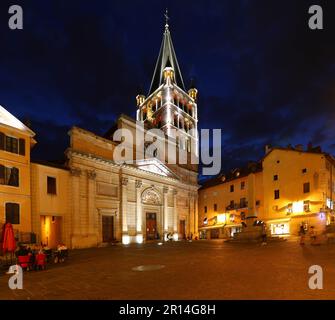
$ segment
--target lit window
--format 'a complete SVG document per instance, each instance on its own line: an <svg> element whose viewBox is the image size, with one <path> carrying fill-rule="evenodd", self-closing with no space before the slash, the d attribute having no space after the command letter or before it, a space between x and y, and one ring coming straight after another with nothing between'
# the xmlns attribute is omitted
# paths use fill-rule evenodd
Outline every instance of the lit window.
<svg viewBox="0 0 335 320"><path fill-rule="evenodd" d="M0 184L5 185L17 187L19 187L19 169L12 167L11 168L0 165Z"/></svg>

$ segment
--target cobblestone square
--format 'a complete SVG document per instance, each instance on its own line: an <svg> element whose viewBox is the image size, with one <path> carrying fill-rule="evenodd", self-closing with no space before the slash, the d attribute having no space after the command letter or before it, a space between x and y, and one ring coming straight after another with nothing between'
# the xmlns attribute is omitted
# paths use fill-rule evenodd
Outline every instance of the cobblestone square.
<svg viewBox="0 0 335 320"><path fill-rule="evenodd" d="M304 247L299 246L296 240L272 243L267 245L226 243L220 240L211 241L173 242L160 245L156 243L127 246L116 245L110 247L75 250L70 252L70 258L63 264L53 265L44 271L32 271L24 273L23 290L9 290L8 285L9 275L2 273L0 281L0 299L121 299L246 299L335 299L335 245L312 246L308 244ZM311 276L308 272L309 267L316 264L323 268L324 282L324 290L309 290L308 280Z"/></svg>

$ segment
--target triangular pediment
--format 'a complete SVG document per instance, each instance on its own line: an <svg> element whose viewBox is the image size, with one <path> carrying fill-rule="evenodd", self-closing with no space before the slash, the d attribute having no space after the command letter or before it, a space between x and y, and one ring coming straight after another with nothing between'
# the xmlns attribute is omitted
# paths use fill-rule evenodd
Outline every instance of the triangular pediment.
<svg viewBox="0 0 335 320"><path fill-rule="evenodd" d="M13 115L0 105L0 124L25 132L31 136L35 136L35 133L31 130Z"/></svg>
<svg viewBox="0 0 335 320"><path fill-rule="evenodd" d="M137 160L134 165L139 169L152 173L167 177L171 177L176 179L180 178L173 172L164 164L159 160L155 158L152 158L148 159Z"/></svg>

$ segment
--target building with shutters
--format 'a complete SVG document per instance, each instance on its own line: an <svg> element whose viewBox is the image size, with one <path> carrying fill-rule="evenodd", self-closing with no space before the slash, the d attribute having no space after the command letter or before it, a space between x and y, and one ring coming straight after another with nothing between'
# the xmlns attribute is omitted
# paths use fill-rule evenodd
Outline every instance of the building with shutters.
<svg viewBox="0 0 335 320"><path fill-rule="evenodd" d="M325 233L327 226L334 225L335 171L335 159L329 154L322 152L321 148L308 145L305 150L300 144L295 147L267 147L264 157L258 163L250 163L247 167L235 169L205 182L199 191L199 230L203 238L221 238L232 237L235 232L241 231L242 225L248 217L256 221L261 221L267 224L269 234L276 236L298 235L302 225L307 232L312 225L319 234Z"/></svg>
<svg viewBox="0 0 335 320"><path fill-rule="evenodd" d="M13 224L16 233L27 233L31 232L31 205L30 160L30 151L36 142L34 139L35 133L16 118L0 105L0 223L8 221Z"/></svg>

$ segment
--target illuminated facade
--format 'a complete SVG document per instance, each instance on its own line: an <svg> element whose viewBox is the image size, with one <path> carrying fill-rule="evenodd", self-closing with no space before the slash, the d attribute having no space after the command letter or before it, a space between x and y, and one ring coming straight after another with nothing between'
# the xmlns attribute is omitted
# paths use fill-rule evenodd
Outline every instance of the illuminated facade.
<svg viewBox="0 0 335 320"><path fill-rule="evenodd" d="M147 98L141 94L137 96L137 103L138 107L137 114L137 121L143 122L153 128L157 128L163 130L165 134L175 139L178 146L183 149L198 154L197 117L197 89L192 85L187 94L184 83L174 49L168 24L166 24L161 47L155 69L150 88L149 93Z"/></svg>
<svg viewBox="0 0 335 320"><path fill-rule="evenodd" d="M216 221L217 217L222 214L229 218L231 214L238 216L241 222L245 221L245 218L249 216L266 223L272 235L298 235L301 224L307 231L310 226L314 226L318 233L324 232L326 225L334 222L333 204L335 187L334 179L335 159L326 153L321 152L320 148L308 146L307 150L303 150L301 145L295 147L279 148L267 148L266 153L262 160L256 164L252 164L247 168L237 169L227 175L222 175L206 183L199 191L199 229L203 230L202 234L208 238L225 237L232 235L223 231L228 227L226 222L220 225ZM211 226L209 221L214 221Z"/></svg>
<svg viewBox="0 0 335 320"><path fill-rule="evenodd" d="M67 161L63 166L47 163L30 163L30 148L35 144L34 133L4 109L0 108L0 205L2 209L1 222L10 221L18 231L36 234L36 242L52 247L64 242L69 248L80 248L104 245L112 242L133 243L140 243L152 240L165 241L170 235L175 240L198 235L197 197L198 185L198 164L190 162L191 157L197 157L198 149L197 135L191 130L197 128L197 90L193 87L186 94L180 70L173 47L169 29L166 25L162 44L148 98L137 96L137 120L122 114L113 126L103 137L74 126L69 132L70 144L66 152ZM168 151L163 159L147 150L150 146L143 143L134 145L138 135L146 134L150 128L162 129L164 142L169 150L183 149L186 161L181 161L178 154L174 163L170 161ZM120 128L131 133L134 140L115 142L113 135ZM122 144L126 162L120 163L114 157L114 152Z"/></svg>
<svg viewBox="0 0 335 320"><path fill-rule="evenodd" d="M31 232L31 195L30 172L30 150L36 143L34 139L35 133L26 126L6 110L0 106L0 213L0 223L7 221L12 222L16 235L21 238L23 234Z"/></svg>

